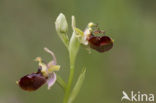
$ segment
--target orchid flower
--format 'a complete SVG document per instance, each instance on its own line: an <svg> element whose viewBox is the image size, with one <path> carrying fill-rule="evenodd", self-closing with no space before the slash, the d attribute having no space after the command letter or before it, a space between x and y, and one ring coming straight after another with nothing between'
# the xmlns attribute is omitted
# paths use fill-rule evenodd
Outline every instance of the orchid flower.
<svg viewBox="0 0 156 103"><path fill-rule="evenodd" d="M27 91L34 91L41 87L43 84L47 83L48 87L49 90L51 86L52 87L56 81L56 76L55 71L59 71L60 67L60 65L57 65L56 58L53 52L48 49L49 48L45 48L43 49L47 52L52 56L53 60L52 59L49 63L45 64L42 60L41 57L38 57L34 60L38 62L39 68L38 66L38 71L36 73L32 73L24 76L18 81L18 85L23 89Z"/></svg>

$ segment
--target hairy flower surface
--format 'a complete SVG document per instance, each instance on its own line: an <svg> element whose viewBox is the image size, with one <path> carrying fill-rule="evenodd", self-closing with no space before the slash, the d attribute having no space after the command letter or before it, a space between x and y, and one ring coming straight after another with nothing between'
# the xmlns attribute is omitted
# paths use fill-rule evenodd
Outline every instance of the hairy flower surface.
<svg viewBox="0 0 156 103"><path fill-rule="evenodd" d="M59 65L56 65L56 58L53 52L46 48L44 48L46 52L50 53L53 58L54 59L47 64L43 63L41 57L38 57L34 60L39 62L39 67L37 72L36 73L32 73L24 76L18 81L18 85L24 90L29 91L34 91L41 87L43 84L47 83L48 87L49 90L51 86L53 86L56 81L56 76L55 71L57 71L61 68L60 67Z"/></svg>
<svg viewBox="0 0 156 103"><path fill-rule="evenodd" d="M111 38L107 36L93 36L91 35L88 39L89 44L90 48L94 49L99 52L104 52L110 50L113 46L113 42Z"/></svg>

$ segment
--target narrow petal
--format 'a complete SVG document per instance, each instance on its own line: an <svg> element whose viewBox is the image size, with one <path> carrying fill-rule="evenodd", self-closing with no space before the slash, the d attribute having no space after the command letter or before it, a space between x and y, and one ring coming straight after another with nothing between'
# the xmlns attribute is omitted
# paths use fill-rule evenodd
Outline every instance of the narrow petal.
<svg viewBox="0 0 156 103"><path fill-rule="evenodd" d="M47 66L54 65L56 65L57 61L56 63L56 58L53 52L47 48L44 48L45 51L49 53L52 57L53 60L49 62Z"/></svg>
<svg viewBox="0 0 156 103"><path fill-rule="evenodd" d="M50 50L48 48L44 48L45 51L49 53L52 57L53 61L52 59L47 65L47 68L49 68L54 65L56 65L57 61L56 63L56 58L54 53Z"/></svg>
<svg viewBox="0 0 156 103"><path fill-rule="evenodd" d="M47 79L48 89L49 89L53 86L56 81L56 75L53 71L53 73L49 74L48 81Z"/></svg>

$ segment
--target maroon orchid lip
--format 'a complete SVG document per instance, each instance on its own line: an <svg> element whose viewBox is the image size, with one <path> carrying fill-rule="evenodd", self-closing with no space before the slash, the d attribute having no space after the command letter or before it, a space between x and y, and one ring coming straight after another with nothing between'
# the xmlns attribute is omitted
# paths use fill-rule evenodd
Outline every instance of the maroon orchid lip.
<svg viewBox="0 0 156 103"><path fill-rule="evenodd" d="M43 84L47 84L48 85L48 89L50 89L55 83L57 79L55 72L55 71L59 71L60 67L60 65L57 65L56 62L56 58L53 52L47 48L44 48L44 50L50 54L51 54L51 55L53 58L53 60L52 60L46 64L45 62L44 64L41 57L38 57L34 60L38 62L39 68L38 66L38 71L34 73L29 74L22 77L21 77L19 81L16 81L16 82L20 88L21 88L26 91L34 91L41 87Z"/></svg>
<svg viewBox="0 0 156 103"><path fill-rule="evenodd" d="M113 41L110 37L106 36L95 36L91 35L88 40L89 44L92 49L94 49L99 52L104 52L110 50L113 46Z"/></svg>
<svg viewBox="0 0 156 103"><path fill-rule="evenodd" d="M34 73L26 75L21 78L18 83L20 87L24 90L29 91L34 91L41 87L45 82L46 84L46 79L47 81L46 77L45 77L40 73L42 72L36 72L38 73Z"/></svg>

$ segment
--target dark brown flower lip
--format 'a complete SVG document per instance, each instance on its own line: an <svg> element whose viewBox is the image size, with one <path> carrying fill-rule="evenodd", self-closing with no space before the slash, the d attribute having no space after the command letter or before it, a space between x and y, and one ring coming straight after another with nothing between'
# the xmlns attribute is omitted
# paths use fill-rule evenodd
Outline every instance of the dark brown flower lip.
<svg viewBox="0 0 156 103"><path fill-rule="evenodd" d="M89 44L90 48L91 48L99 52L104 52L110 50L113 46L113 40L108 36L98 36L90 35L90 37L88 39Z"/></svg>
<svg viewBox="0 0 156 103"><path fill-rule="evenodd" d="M34 73L23 76L19 81L18 84L23 90L30 91L34 91L41 87L44 83L46 83L47 78L45 77L38 71L37 73Z"/></svg>

